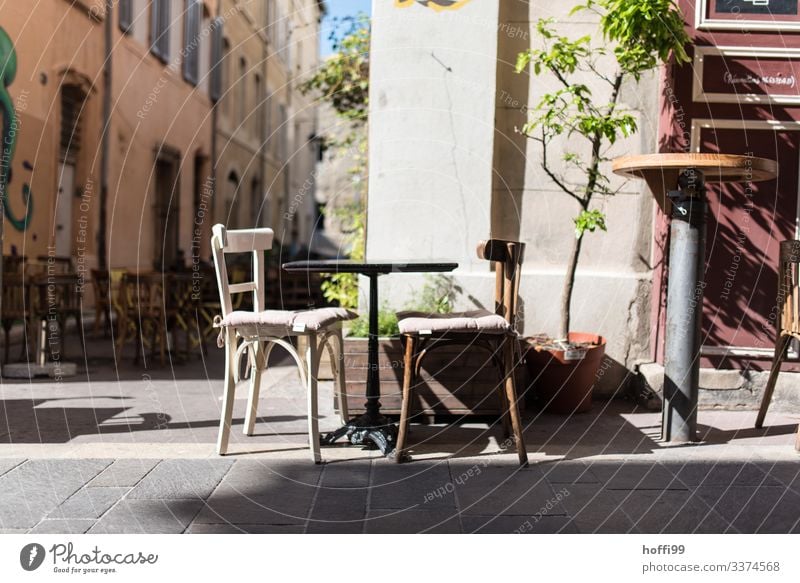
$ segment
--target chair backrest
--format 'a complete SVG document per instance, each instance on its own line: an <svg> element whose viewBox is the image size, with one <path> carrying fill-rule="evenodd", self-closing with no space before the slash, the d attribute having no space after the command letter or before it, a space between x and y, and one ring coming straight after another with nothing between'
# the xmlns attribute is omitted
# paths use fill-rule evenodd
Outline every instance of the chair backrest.
<svg viewBox="0 0 800 583"><path fill-rule="evenodd" d="M22 273L22 268L27 260L26 256L22 255L11 255L7 256L3 256L3 273Z"/></svg>
<svg viewBox="0 0 800 583"><path fill-rule="evenodd" d="M495 312L505 318L515 330L517 319L519 286L524 256L525 244L521 242L496 239L490 239L479 243L477 251L479 258L493 262L496 274L495 289Z"/></svg>
<svg viewBox="0 0 800 583"><path fill-rule="evenodd" d="M223 317L228 315L233 309L232 294L253 293L253 311L261 311L265 309L265 252L272 248L274 233L272 229L264 228L229 230L221 224L217 224L212 227L212 250ZM243 282L230 283L225 257L226 254L252 252L252 280Z"/></svg>
<svg viewBox="0 0 800 583"><path fill-rule="evenodd" d="M74 270L71 257L67 256L60 256L40 255L36 257L39 262L48 266L47 270L49 273L62 274L69 274L74 272Z"/></svg>
<svg viewBox="0 0 800 583"><path fill-rule="evenodd" d="M781 313L777 323L779 334L787 334L800 338L800 294L798 289L800 285L800 241L789 240L781 242L780 248L778 293L778 305Z"/></svg>
<svg viewBox="0 0 800 583"><path fill-rule="evenodd" d="M3 275L2 296L2 317L3 321L18 319L23 319L27 316L27 312L29 300L27 296L28 286L22 274L20 273L6 273Z"/></svg>
<svg viewBox="0 0 800 583"><path fill-rule="evenodd" d="M129 316L137 316L143 318L161 317L165 314L166 290L171 289L171 277L169 273L128 271L122 277L119 289L119 302L121 311L127 312Z"/></svg>

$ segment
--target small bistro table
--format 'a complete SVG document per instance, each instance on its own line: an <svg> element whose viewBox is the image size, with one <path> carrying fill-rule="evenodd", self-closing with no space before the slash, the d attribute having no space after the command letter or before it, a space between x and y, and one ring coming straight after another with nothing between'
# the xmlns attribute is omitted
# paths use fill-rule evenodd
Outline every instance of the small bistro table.
<svg viewBox="0 0 800 583"><path fill-rule="evenodd" d="M665 153L629 156L615 159L612 164L613 172L623 176L645 179L662 209L667 210L667 197L672 203L666 314L665 347L664 399L662 417L662 439L668 442L683 443L696 441L697 410L699 395L699 373L701 350L702 300L705 256L706 196L705 182L723 182L744 183L770 180L777 176L777 162L752 156L706 153Z"/></svg>
<svg viewBox="0 0 800 583"><path fill-rule="evenodd" d="M369 279L369 318L368 365L365 413L325 436L321 440L322 445L329 445L345 435L353 445L374 445L386 456L394 450L397 436L397 426L380 413L380 383L378 363L378 314L379 310L378 293L378 276L392 273L409 273L450 272L458 267L458 263L445 261L358 261L333 259L335 260L322 260L296 261L283 264L283 269L288 272L325 273L350 273L366 275Z"/></svg>

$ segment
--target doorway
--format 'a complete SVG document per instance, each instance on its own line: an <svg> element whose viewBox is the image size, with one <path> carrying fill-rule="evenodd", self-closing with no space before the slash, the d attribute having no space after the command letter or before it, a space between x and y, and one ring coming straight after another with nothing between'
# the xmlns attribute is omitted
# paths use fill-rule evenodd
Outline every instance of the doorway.
<svg viewBox="0 0 800 583"><path fill-rule="evenodd" d="M159 270L166 270L177 266L178 262L184 260L178 247L179 239L179 205L180 193L178 172L180 157L177 153L164 153L163 148L156 160L155 171L155 212L156 216L155 227L155 268Z"/></svg>

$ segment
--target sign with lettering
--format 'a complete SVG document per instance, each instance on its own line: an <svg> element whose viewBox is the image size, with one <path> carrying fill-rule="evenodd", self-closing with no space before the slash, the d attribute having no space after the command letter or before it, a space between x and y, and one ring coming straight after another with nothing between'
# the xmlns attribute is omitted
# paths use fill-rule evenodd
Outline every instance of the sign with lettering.
<svg viewBox="0 0 800 583"><path fill-rule="evenodd" d="M697 20L696 24L698 29L783 30L800 29L800 0L697 0Z"/></svg>
<svg viewBox="0 0 800 583"><path fill-rule="evenodd" d="M697 47L695 58L695 80L694 101L706 102L739 103L771 103L794 104L800 103L800 50L786 50L785 55L774 49L746 48L731 49L710 47Z"/></svg>

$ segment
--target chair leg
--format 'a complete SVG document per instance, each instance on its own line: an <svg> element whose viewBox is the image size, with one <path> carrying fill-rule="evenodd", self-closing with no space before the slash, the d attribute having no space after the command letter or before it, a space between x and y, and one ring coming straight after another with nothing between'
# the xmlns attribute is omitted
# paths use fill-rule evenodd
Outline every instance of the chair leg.
<svg viewBox="0 0 800 583"><path fill-rule="evenodd" d="M160 339L160 363L163 368L166 363L166 350L168 342L167 335L167 329L165 324L162 320L159 325Z"/></svg>
<svg viewBox="0 0 800 583"><path fill-rule="evenodd" d="M328 345L329 354L333 371L336 393L339 405L340 418L343 424L349 423L349 414L346 389L344 350L343 338L341 329L336 329L334 333L335 345L333 348L329 342Z"/></svg>
<svg viewBox="0 0 800 583"><path fill-rule="evenodd" d="M4 359L2 363L7 364L9 360L10 338L10 327L3 325L4 335Z"/></svg>
<svg viewBox="0 0 800 583"><path fill-rule="evenodd" d="M791 340L790 336L783 335L776 341L775 352L771 369L767 384L765 388L760 407L755 423L755 428L762 428L765 417L770 404L780 371L781 365L784 359Z"/></svg>
<svg viewBox="0 0 800 583"><path fill-rule="evenodd" d="M253 350L254 357L253 358L254 363L250 377L250 387L247 410L244 428L244 434L250 436L254 434L254 428L257 416L258 401L259 401L262 371L265 367L264 349L261 342L257 341L249 345L249 349Z"/></svg>
<svg viewBox="0 0 800 583"><path fill-rule="evenodd" d="M493 364L499 368L498 372L500 378L500 382L497 388L497 393L500 409L500 420L503 431L503 439L506 440L512 436L512 429L509 414L509 404L506 395L505 381L506 377L505 374L506 370L504 354L501 358L492 358Z"/></svg>
<svg viewBox="0 0 800 583"><path fill-rule="evenodd" d="M226 328L225 335L225 372L224 389L219 431L217 445L217 450L219 455L225 455L227 452L232 420L232 416L235 394L234 366L235 356L235 331L231 328Z"/></svg>
<svg viewBox="0 0 800 583"><path fill-rule="evenodd" d="M517 340L513 337L507 337L504 342L505 378L506 398L508 402L508 412L510 417L520 464L521 468L528 465L527 453L522 432L522 425L519 411L515 384L514 363L514 343Z"/></svg>
<svg viewBox="0 0 800 583"><path fill-rule="evenodd" d="M398 435L395 453L395 461L400 464L407 458L406 449L406 444L409 427L409 419L411 395L411 386L414 381L414 354L416 337L412 335L407 335L404 354L404 369L401 410Z"/></svg>
<svg viewBox="0 0 800 583"><path fill-rule="evenodd" d="M307 338L305 357L308 409L308 431L309 443L314 463L321 463L320 442L318 420L318 379L319 359L318 340L316 334L310 334Z"/></svg>
<svg viewBox="0 0 800 583"><path fill-rule="evenodd" d="M84 322L82 313L79 312L77 315L78 339L80 343L82 359L85 364L88 358L86 351L85 341Z"/></svg>

